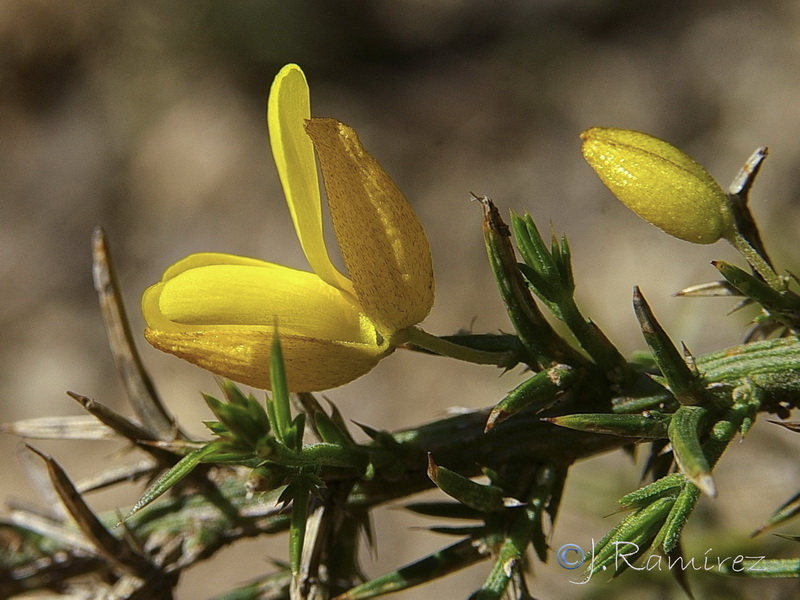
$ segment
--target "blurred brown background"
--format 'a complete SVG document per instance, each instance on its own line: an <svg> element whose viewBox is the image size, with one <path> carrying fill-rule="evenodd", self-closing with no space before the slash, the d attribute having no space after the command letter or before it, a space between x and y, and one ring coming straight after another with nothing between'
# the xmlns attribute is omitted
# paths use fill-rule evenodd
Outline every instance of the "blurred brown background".
<svg viewBox="0 0 800 600"><path fill-rule="evenodd" d="M672 298L676 289L716 278L709 259L739 260L729 248L691 246L668 237L631 215L609 195L580 156L578 134L591 125L641 129L673 142L702 162L725 187L755 147L768 144L771 153L753 193L753 207L777 264L796 271L800 153L800 4L791 0L638 2L634 0L480 0L311 1L201 0L123 2L2 0L0 21L0 421L80 412L64 391L75 390L124 411L122 395L106 345L91 281L89 238L94 225L103 225L110 238L135 331L142 329L138 298L169 264L193 251L213 250L244 254L304 268L269 151L264 112L270 81L285 62L299 62L310 80L314 115L335 117L353 126L416 208L432 242L437 278L437 301L425 329L442 335L470 325L476 331L509 330L482 248L479 207L469 201L470 192L491 196L503 210L530 211L545 231L550 221L571 240L580 303L626 354L643 346L630 307L631 287L639 284L672 335L700 353L735 344L752 314L726 315L732 301ZM441 416L449 406L479 407L497 402L522 376L397 352L365 378L328 394L348 417L383 429L408 426ZM720 501L702 503L694 538L701 554L711 545L740 541L798 487L798 443L790 433L762 421L753 435L727 455L719 475ZM610 527L615 498L637 485L639 467L619 454L580 465L572 477L553 547L569 542L587 545ZM212 376L148 347L142 342L143 356L170 407L193 434L204 435L201 419L209 418L199 393L214 388ZM186 573L180 598L204 598L260 574L270 556L284 556L283 541L271 547L260 540L222 554L215 566ZM378 574L448 542L419 530L397 511L383 511L378 521L378 558L366 558L368 572ZM538 564L532 590L539 598L608 596L626 585L571 586L572 573ZM119 449L115 446L40 442L78 478L90 474ZM459 598L478 585L487 572L483 566L397 598ZM1 496L33 496L14 457L18 439L1 436ZM133 503L138 488L96 498L99 509ZM782 582L759 591L762 597L790 597L795 585ZM666 598L649 587L636 596Z"/></svg>

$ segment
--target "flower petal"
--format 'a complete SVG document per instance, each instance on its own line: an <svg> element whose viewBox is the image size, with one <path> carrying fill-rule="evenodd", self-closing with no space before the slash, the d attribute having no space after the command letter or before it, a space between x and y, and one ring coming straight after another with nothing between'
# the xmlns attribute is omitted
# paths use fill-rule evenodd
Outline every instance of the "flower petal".
<svg viewBox="0 0 800 600"><path fill-rule="evenodd" d="M146 340L157 349L169 353L226 378L261 389L271 389L269 367L274 331L269 327L233 327L206 329L193 329L188 326L179 326L167 331L149 328L145 332ZM316 339L280 333L289 390L293 392L318 391L337 387L364 375L393 349L387 345L381 346Z"/></svg>
<svg viewBox="0 0 800 600"><path fill-rule="evenodd" d="M349 342L375 343L374 332L348 295L322 281L317 275L254 259L217 253L193 254L171 266L165 273L161 282L148 289L143 299L144 316L150 327L168 328L164 321L205 329L210 327L253 326L272 328L277 322L282 332L308 337Z"/></svg>
<svg viewBox="0 0 800 600"><path fill-rule="evenodd" d="M327 284L314 274L254 259L217 253L193 254L171 266L165 273L161 282L147 289L143 297L142 309L147 325L145 336L149 343L159 350L170 353L219 375L259 388L270 389L269 364L276 321L279 326L290 391L314 391L340 386L368 372L392 349L385 340L379 345L374 327L347 295Z"/></svg>
<svg viewBox="0 0 800 600"><path fill-rule="evenodd" d="M272 84L268 103L267 116L271 147L288 206L294 223L297 235L311 268L324 282L353 294L351 282L333 266L325 245L322 226L321 201L316 163L312 144L304 130L304 122L310 118L310 102L308 86L303 72L297 65L289 64L280 71Z"/></svg>
<svg viewBox="0 0 800 600"><path fill-rule="evenodd" d="M331 215L337 239L350 276L363 310L381 332L387 336L421 321L427 316L433 304L434 284L430 246L420 222L405 198L377 161L364 149L353 129L333 119L311 119L306 126L320 161Z"/></svg>

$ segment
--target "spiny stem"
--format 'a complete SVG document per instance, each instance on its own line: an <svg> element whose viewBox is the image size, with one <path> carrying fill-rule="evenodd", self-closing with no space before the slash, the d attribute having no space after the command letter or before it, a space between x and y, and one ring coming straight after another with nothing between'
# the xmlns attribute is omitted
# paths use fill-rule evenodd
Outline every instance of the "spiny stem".
<svg viewBox="0 0 800 600"><path fill-rule="evenodd" d="M410 327L403 331L406 337L406 341L439 355L477 364L485 364L503 367L513 364L513 352L494 352L479 350L451 342L428 333L417 327Z"/></svg>

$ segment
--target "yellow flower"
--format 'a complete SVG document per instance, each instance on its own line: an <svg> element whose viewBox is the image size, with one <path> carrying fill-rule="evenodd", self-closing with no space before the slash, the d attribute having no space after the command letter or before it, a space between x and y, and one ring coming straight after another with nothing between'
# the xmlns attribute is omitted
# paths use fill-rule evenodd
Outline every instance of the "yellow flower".
<svg viewBox="0 0 800 600"><path fill-rule="evenodd" d="M581 134L583 156L613 194L637 215L675 237L695 243L708 244L732 235L733 219L723 190L706 170L685 153L666 142L641 132L621 129L593 127Z"/></svg>
<svg viewBox="0 0 800 600"><path fill-rule="evenodd" d="M273 338L278 327L290 391L313 391L336 387L365 374L407 337L404 331L426 318L433 304L434 286L430 248L424 232L410 205L376 160L364 149L352 128L332 119L311 119L307 80L298 66L289 64L280 71L271 87L267 113L272 151L298 238L313 272L302 271L255 259L215 253L192 254L168 268L160 282L145 291L141 305L147 326L145 337L153 346L227 378L264 389L270 388L269 364ZM323 237L321 204L315 149L320 162L332 223L350 278L339 272L330 260Z"/></svg>

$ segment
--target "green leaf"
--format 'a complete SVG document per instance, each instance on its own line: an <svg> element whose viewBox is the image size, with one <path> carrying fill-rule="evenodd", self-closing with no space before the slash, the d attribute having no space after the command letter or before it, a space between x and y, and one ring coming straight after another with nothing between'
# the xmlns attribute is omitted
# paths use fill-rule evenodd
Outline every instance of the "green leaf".
<svg viewBox="0 0 800 600"><path fill-rule="evenodd" d="M214 414L226 427L230 432L233 428L232 423L236 422L236 415L234 412L238 407L224 402L209 394L203 393L204 400L210 409Z"/></svg>
<svg viewBox="0 0 800 600"><path fill-rule="evenodd" d="M562 236L560 243L553 232L549 251L535 223L529 214L522 217L512 214L512 224L519 249L525 261L519 268L533 291L555 316L566 324L580 345L592 359L611 379L619 382L630 377L628 366L624 358L600 329L591 320L584 318L575 302L573 295L575 289L571 263L571 254L566 236Z"/></svg>
<svg viewBox="0 0 800 600"><path fill-rule="evenodd" d="M469 507L482 512L493 512L503 510L506 506L503 489L491 484L483 485L446 468L437 465L429 454L428 459L428 474L430 478L442 491Z"/></svg>
<svg viewBox="0 0 800 600"><path fill-rule="evenodd" d="M140 510L149 504L182 480L203 460L211 457L223 447L223 443L219 440L209 443L185 456L154 483L118 524L123 523Z"/></svg>
<svg viewBox="0 0 800 600"><path fill-rule="evenodd" d="M299 453L302 448L304 433L305 431L306 415L303 413L299 413L293 421L286 434L286 445Z"/></svg>
<svg viewBox="0 0 800 600"><path fill-rule="evenodd" d="M248 403L247 397L235 383L226 379L218 379L218 384L229 403L243 407L247 407Z"/></svg>
<svg viewBox="0 0 800 600"><path fill-rule="evenodd" d="M560 242L560 247L556 250L555 239L555 234L553 237L553 247L552 254L557 267L561 275L563 287L571 293L574 292L575 287L574 276L571 261L571 250L566 236L562 235Z"/></svg>
<svg viewBox="0 0 800 600"><path fill-rule="evenodd" d="M752 578L800 578L800 558L780 559L766 559L762 557L745 557L738 555L730 562L726 562L720 566L720 573L727 575Z"/></svg>
<svg viewBox="0 0 800 600"><path fill-rule="evenodd" d="M420 515L441 518L445 518L469 520L478 520L482 521L485 517L485 513L457 502L420 502L407 504L403 508Z"/></svg>
<svg viewBox="0 0 800 600"><path fill-rule="evenodd" d="M510 526L510 532L502 541L496 551L496 558L490 572L481 588L470 596L470 600L501 600L505 593L516 571L518 572L521 566L529 540L529 527L525 517L521 515Z"/></svg>
<svg viewBox="0 0 800 600"><path fill-rule="evenodd" d="M291 518L289 532L289 539L290 559L292 572L295 576L299 574L300 570L304 540L308 515L308 511L310 495L310 491L309 487L299 482L290 485L292 501Z"/></svg>
<svg viewBox="0 0 800 600"><path fill-rule="evenodd" d="M789 521L800 515L800 491L778 508L770 517L765 524L758 528L752 535L754 536L776 527Z"/></svg>
<svg viewBox="0 0 800 600"><path fill-rule="evenodd" d="M215 435L222 437L227 435L231 432L224 424L218 421L203 421L203 424Z"/></svg>
<svg viewBox="0 0 800 600"><path fill-rule="evenodd" d="M708 403L708 395L698 374L690 368L684 358L674 345L655 317L649 305L639 289L635 286L633 303L635 312L641 328L643 336L662 374L667 381L670 389L677 400L684 405L699 405Z"/></svg>
<svg viewBox="0 0 800 600"><path fill-rule="evenodd" d="M342 431L339 425L333 419L323 412L318 412L314 414L316 430L323 442L330 443L342 446L352 446L353 442L349 435L346 431Z"/></svg>
<svg viewBox="0 0 800 600"><path fill-rule="evenodd" d="M566 324L580 346L601 369L614 381L623 381L633 376L625 359L596 324L582 315L572 295L572 287L563 290L559 293L548 297L538 291L536 282L538 277L528 265L522 264L519 267L529 285L545 304L553 315L561 321Z"/></svg>
<svg viewBox="0 0 800 600"><path fill-rule="evenodd" d="M614 574L619 574L627 568L627 562L632 563L648 550L654 537L661 528L674 503L674 498L664 497L655 500L650 504L639 509L627 517L621 522L597 544L591 564L592 575L604 570L622 554L626 555L626 559Z"/></svg>
<svg viewBox="0 0 800 600"><path fill-rule="evenodd" d="M542 419L556 425L581 431L606 434L643 439L658 439L667 437L667 430L671 415L654 411L650 411L642 415L613 414L603 413L572 414Z"/></svg>
<svg viewBox="0 0 800 600"><path fill-rule="evenodd" d="M254 430L258 432L259 437L263 436L269 433L271 429L269 421L264 407L256 398L249 394L246 398L246 408L251 419Z"/></svg>
<svg viewBox="0 0 800 600"><path fill-rule="evenodd" d="M523 218L512 212L511 219L512 227L516 244L525 263L518 266L527 280L531 288L554 315L561 319L559 304L564 295L570 296L570 292L562 288L561 274L536 225L531 216L526 213Z"/></svg>
<svg viewBox="0 0 800 600"><path fill-rule="evenodd" d="M657 535L653 543L654 548L662 545L664 552L668 554L674 551L678 544L682 530L695 506L700 494L699 489L693 484L686 482L678 495L672 508L663 526Z"/></svg>
<svg viewBox="0 0 800 600"><path fill-rule="evenodd" d="M716 267L729 283L744 295L752 299L764 308L768 313L779 321L789 326L793 327L800 324L800 296L789 290L778 291L760 279L731 264L721 261L712 261L712 265Z"/></svg>
<svg viewBox="0 0 800 600"><path fill-rule="evenodd" d="M245 483L248 494L261 493L275 490L289 482L292 476L297 472L272 463L264 463L253 468L250 472Z"/></svg>
<svg viewBox="0 0 800 600"><path fill-rule="evenodd" d="M265 412L267 416L268 421L270 430L274 433L275 437L278 438L278 428L279 430L276 414L275 407L275 403L268 396L265 403Z"/></svg>
<svg viewBox="0 0 800 600"><path fill-rule="evenodd" d="M274 408L274 420L273 429L277 438L282 442L286 443L286 437L291 425L291 416L290 401L283 359L282 348L277 324L272 344L272 352L270 360L270 376L272 392L272 401Z"/></svg>
<svg viewBox="0 0 800 600"><path fill-rule="evenodd" d="M340 431L347 437L351 444L356 443L350 432L346 421L338 407L332 402L329 399L325 398L331 411L330 418Z"/></svg>
<svg viewBox="0 0 800 600"><path fill-rule="evenodd" d="M535 374L513 390L493 408L487 420L485 430L489 431L496 425L531 405L541 409L547 408L578 379L578 371L567 365L560 364Z"/></svg>
<svg viewBox="0 0 800 600"><path fill-rule="evenodd" d="M617 502L624 508L639 508L651 504L654 499L665 497L676 497L688 481L682 473L672 473L661 478L620 498Z"/></svg>
<svg viewBox="0 0 800 600"><path fill-rule="evenodd" d="M535 222L529 213L520 216L512 212L511 221L515 240L523 259L527 264L547 286L560 287L561 274L554 260L553 255L547 248Z"/></svg>
<svg viewBox="0 0 800 600"><path fill-rule="evenodd" d="M746 379L732 391L732 397L734 404L731 411L742 412L742 423L740 429L742 436L746 436L749 432L765 399L764 391L753 383L750 379Z"/></svg>
<svg viewBox="0 0 800 600"><path fill-rule="evenodd" d="M485 558L477 544L470 539L466 539L458 542L401 568L366 582L351 589L337 597L337 600L367 600L391 593L408 589L415 586L429 582L469 566Z"/></svg>
<svg viewBox="0 0 800 600"><path fill-rule="evenodd" d="M285 569L271 574L233 590L214 597L210 600L265 600L289 597L289 589L292 576L289 569Z"/></svg>
<svg viewBox="0 0 800 600"><path fill-rule="evenodd" d="M703 441L703 450L710 466L713 467L736 436L741 429L745 418L748 413L748 406L741 405L735 405L720 419L712 425L706 437Z"/></svg>
<svg viewBox="0 0 800 600"><path fill-rule="evenodd" d="M527 352L527 363L537 371L555 363L576 365L582 363L582 357L567 344L552 328L533 299L519 269L513 248L510 242L510 232L493 203L487 198L480 198L484 209L483 232L488 258L504 303L511 321L519 338Z"/></svg>
<svg viewBox="0 0 800 600"><path fill-rule="evenodd" d="M553 465L545 463L539 466L536 470L534 485L528 495L525 512L528 523L528 536L537 555L542 562L546 562L548 550L547 537L544 530L544 515L546 511L550 518L550 524L554 523L558 511L565 478L566 470L557 468Z"/></svg>
<svg viewBox="0 0 800 600"><path fill-rule="evenodd" d="M700 436L705 427L709 413L705 408L698 406L689 406L683 405L675 412L669 424L669 436L677 463L685 475L704 493L713 498L717 493L708 462L700 442Z"/></svg>
<svg viewBox="0 0 800 600"><path fill-rule="evenodd" d="M228 430L228 437L232 437L244 447L253 448L257 445L259 441L267 432L264 427L264 423L259 419L254 420L251 411L244 405L223 402L212 396L204 394L205 401L209 407Z"/></svg>

